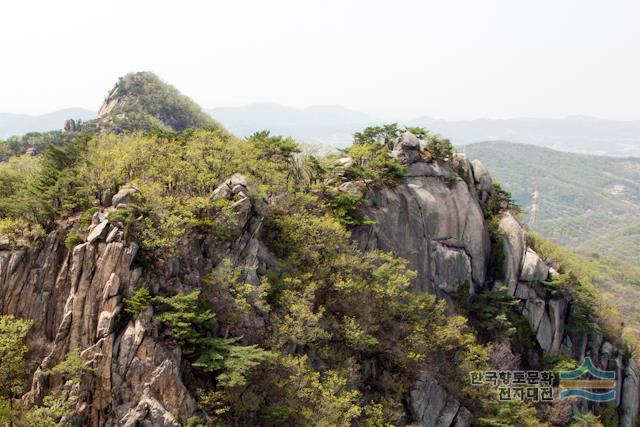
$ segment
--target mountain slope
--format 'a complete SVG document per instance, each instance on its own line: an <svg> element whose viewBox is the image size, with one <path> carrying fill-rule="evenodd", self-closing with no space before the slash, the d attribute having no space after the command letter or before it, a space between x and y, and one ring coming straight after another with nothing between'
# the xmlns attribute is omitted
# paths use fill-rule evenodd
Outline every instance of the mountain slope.
<svg viewBox="0 0 640 427"><path fill-rule="evenodd" d="M64 131L69 141L30 156L13 156L0 166L0 348L11 350L11 362L0 371L0 425L160 425L309 426L407 425L457 427L506 425L533 427L568 425L573 414L567 402L500 402L492 386L474 387L469 381L471 373L490 370L560 370L575 366L589 354L599 368L616 371L618 398L606 408L586 402L579 409L605 415L623 427L634 426L640 401L640 371L624 341L619 320L604 308L595 289L565 252L540 239L528 239L507 194L495 187L482 163L454 153L449 140L406 131L394 126L366 128L342 157L305 155L295 141L264 132L242 139L210 126L184 131L125 132L152 126L170 131L184 124L180 108L174 113L158 100L166 87L156 85L157 93L113 92L93 132Z"/></svg>
<svg viewBox="0 0 640 427"><path fill-rule="evenodd" d="M594 282L619 308L632 332L640 337L640 314L637 309L637 302L640 298L640 158L617 158L564 153L545 148L506 142L484 142L466 146L466 153L471 158L478 158L490 169L493 178L500 182L512 195L525 212L525 219L529 218L533 187L537 183L540 193L540 208L538 220L529 226L536 232L580 253L581 260Z"/></svg>
<svg viewBox="0 0 640 427"><path fill-rule="evenodd" d="M527 213L530 208L534 186L538 185L540 192L540 207L538 220L532 225L533 229L561 244L586 252L596 252L614 256L640 266L640 158L618 158L584 155L560 152L545 148L506 142L486 142L466 146L466 152L470 158L478 158L492 171L492 175L511 193Z"/></svg>
<svg viewBox="0 0 640 427"><path fill-rule="evenodd" d="M101 130L113 131L149 130L155 128L163 128L177 131L181 131L188 128L209 127L215 128L219 127L218 123L202 111L200 107L189 98L181 93L174 87L164 82L157 76L150 72L137 72L121 77L118 82L109 93L98 113L97 125Z"/></svg>

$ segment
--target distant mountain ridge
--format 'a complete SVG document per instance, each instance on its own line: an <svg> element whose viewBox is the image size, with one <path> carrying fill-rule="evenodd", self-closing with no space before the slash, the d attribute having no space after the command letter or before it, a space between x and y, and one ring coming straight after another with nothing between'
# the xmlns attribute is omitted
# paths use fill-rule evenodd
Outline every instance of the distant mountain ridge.
<svg viewBox="0 0 640 427"><path fill-rule="evenodd" d="M424 116L404 121L386 117L377 117L363 112L337 105L314 106L303 108L296 108L273 103L256 103L243 106L211 108L203 110L231 132L242 137L267 128L274 133L293 137L302 142L324 147L343 148L351 144L353 134L365 127L383 123L398 122L403 125L424 127L449 138L455 145L462 146L482 141L501 140L548 147L561 151L599 155L640 157L640 120L618 121L585 116L570 116L562 119L532 118L455 120L442 120ZM96 112L80 108L71 108L36 116L18 114L0 113L0 138L28 132L60 129L68 118L81 119L87 121L96 117Z"/></svg>
<svg viewBox="0 0 640 427"><path fill-rule="evenodd" d="M562 151L591 154L621 156L640 156L640 120L630 121L607 120L586 116L570 116L563 119L531 118L459 120L453 121L421 117L403 121L390 118L378 117L340 106L321 106L302 108L293 108L275 104L263 103L237 107L225 107L204 110L238 136L246 136L258 130L269 129L276 133L294 137L305 142L334 147L345 147L352 143L352 134L367 126L390 122L398 122L403 125L424 127L449 138L458 146L486 140L505 140L548 147Z"/></svg>
<svg viewBox="0 0 640 427"><path fill-rule="evenodd" d="M95 111L82 108L66 108L49 113L38 115L17 114L9 113L0 113L0 138L5 138L14 135L19 135L31 132L40 132L52 130L63 129L65 119L73 118L74 120L80 119L84 121L93 119L97 116Z"/></svg>
<svg viewBox="0 0 640 427"><path fill-rule="evenodd" d="M325 146L342 147L350 145L353 133L369 125L378 124L383 121L367 114L340 106L314 106L303 108L296 108L270 103L258 103L237 107L224 107L204 110L222 124L230 131L239 136L248 136L257 131L268 129L274 133L293 137L303 142Z"/></svg>
<svg viewBox="0 0 640 427"><path fill-rule="evenodd" d="M570 116L562 119L533 118L493 119L482 119L457 121L437 120L426 117L410 120L409 124L425 127L446 136L459 145L492 140L502 140L548 147L557 150L588 154L626 156L640 156L640 120L624 121L609 120L586 116Z"/></svg>

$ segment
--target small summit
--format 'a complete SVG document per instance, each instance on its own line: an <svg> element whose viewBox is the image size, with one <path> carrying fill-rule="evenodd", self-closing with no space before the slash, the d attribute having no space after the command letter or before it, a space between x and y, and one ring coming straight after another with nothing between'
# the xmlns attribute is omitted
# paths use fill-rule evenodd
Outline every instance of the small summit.
<svg viewBox="0 0 640 427"><path fill-rule="evenodd" d="M160 129L182 131L188 128L221 128L218 123L202 111L201 107L192 100L178 91L174 86L164 82L154 73L145 71L128 74L120 78L108 94L98 113L96 124L99 129L111 132L124 132L128 131Z"/></svg>

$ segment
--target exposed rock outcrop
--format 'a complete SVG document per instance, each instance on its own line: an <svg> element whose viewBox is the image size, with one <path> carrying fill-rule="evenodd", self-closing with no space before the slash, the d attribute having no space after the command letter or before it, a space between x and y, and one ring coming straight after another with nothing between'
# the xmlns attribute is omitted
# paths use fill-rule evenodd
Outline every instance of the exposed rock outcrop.
<svg viewBox="0 0 640 427"><path fill-rule="evenodd" d="M42 361L33 375L32 387L25 400L40 403L49 387L46 371L62 360L65 354L74 349L81 349L93 370L93 374L81 384L80 396L91 401L91 405L80 404L82 425L141 425L178 426L196 409L195 400L182 382L180 350L159 335L151 306L136 318L127 321L123 313L123 298L131 296L134 290L144 283L150 283L154 286L175 286L175 279L168 279L181 273L182 286L193 285L188 282L202 276L205 268L211 268L227 257L236 265L243 267L246 281L258 285L260 274L266 274L267 264L273 265L268 250L255 238L263 220L254 213L250 199L241 191L229 195L235 201L233 209L238 219L238 240L221 245L208 239L190 239L187 243L187 253L200 253L199 257L187 257L178 266L166 265L146 270L133 263L139 248L135 243L124 243L108 237L119 233L118 228L104 220L93 226L86 243L79 244L69 253L64 244L65 237L71 226L54 231L29 250L0 251L0 312L32 319L37 326L28 340L34 359ZM239 185L246 182L240 175L230 180Z"/></svg>
<svg viewBox="0 0 640 427"><path fill-rule="evenodd" d="M410 399L411 411L414 419L423 426L442 427L467 427L471 425L472 418L472 414L440 386L437 381L431 378L424 373L416 383L410 393Z"/></svg>
<svg viewBox="0 0 640 427"><path fill-rule="evenodd" d="M411 268L417 271L415 286L417 290L436 294L443 297L450 297L465 281L469 281L469 288L472 293L484 286L490 249L490 240L485 227L483 213L474 187L469 187L465 178L459 179L447 163L428 163L419 156L415 157L417 142L403 134L394 151L397 155L415 161L409 166L406 180L393 188L387 187L366 194L367 206L362 210L366 217L372 220L373 224L359 227L354 230L353 236L362 250L381 249L391 251L397 255L408 260ZM447 184L445 180L450 177L457 180L453 186Z"/></svg>
<svg viewBox="0 0 640 427"><path fill-rule="evenodd" d="M247 178L237 173L217 187L213 196L228 200L235 217L234 241L221 242L208 235L185 236L174 256L144 268L136 263L137 243L125 242L122 227L110 222L104 214L132 202L135 188L122 188L117 194L101 196L100 202L107 209L95 213L85 242L68 251L63 242L74 224L61 227L26 250L11 250L0 245L0 312L32 319L40 327L28 338L33 359L39 362L26 400L39 403L49 388L49 378L44 374L71 350L81 349L94 371L80 384L80 418L87 425L141 425L178 426L196 410L195 399L182 381L180 350L162 336L151 306L133 319L124 313L123 300L144 284L156 293L188 289L198 284L204 275L220 267L226 258L236 267L241 267L244 282L256 285L277 263L260 236L263 220L250 200ZM373 222L353 228L352 238L362 250L386 249L407 260L417 274L413 286L417 292L428 292L445 299L454 309L463 288L473 293L503 285L488 276L491 245L482 207L494 190L491 178L481 163L459 155L449 162L427 161L417 137L405 132L396 142L392 155L407 165L408 176L398 185L369 190L364 182L337 182L337 191L363 195L365 203L360 212ZM521 300L522 312L528 320L542 354L549 355L569 354L578 361L588 355L603 369L614 369L619 377L617 402L622 427L635 425L640 391L640 370L633 361L627 362L621 350L599 337L567 331L571 300L550 294L541 283L555 273L527 244L525 229L515 216L507 212L500 217L504 258L504 279L509 294ZM470 426L473 415L454 397L455 391L446 389L424 372L407 396L408 421L424 426ZM261 318L238 324L230 336L258 333L265 326ZM348 166L350 159L340 159L337 163Z"/></svg>

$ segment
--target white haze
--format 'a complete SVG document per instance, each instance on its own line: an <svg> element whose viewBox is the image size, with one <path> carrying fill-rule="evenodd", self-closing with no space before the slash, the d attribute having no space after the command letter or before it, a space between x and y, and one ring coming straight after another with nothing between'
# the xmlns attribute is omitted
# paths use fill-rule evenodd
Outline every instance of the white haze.
<svg viewBox="0 0 640 427"><path fill-rule="evenodd" d="M95 110L117 77L131 71L152 70L205 107L237 106L257 102L271 102L298 107L339 104L379 116L403 118L426 116L451 119L532 116L557 117L579 114L614 119L640 119L640 24L640 1L554 0L355 1L244 0L228 1L45 1L24 0L0 2L0 112L39 114L67 107L82 107Z"/></svg>

